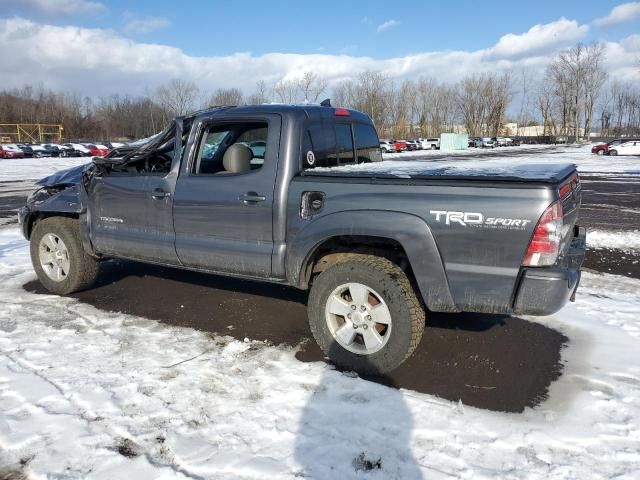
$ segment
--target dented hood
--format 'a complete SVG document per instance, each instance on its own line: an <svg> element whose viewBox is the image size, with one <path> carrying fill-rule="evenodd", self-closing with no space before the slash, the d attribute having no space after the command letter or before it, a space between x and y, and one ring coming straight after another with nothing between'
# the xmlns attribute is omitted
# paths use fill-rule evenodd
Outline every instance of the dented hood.
<svg viewBox="0 0 640 480"><path fill-rule="evenodd" d="M82 173L92 166L92 163L88 163L60 171L37 181L36 184L45 187L49 187L66 185L70 186L79 184Z"/></svg>

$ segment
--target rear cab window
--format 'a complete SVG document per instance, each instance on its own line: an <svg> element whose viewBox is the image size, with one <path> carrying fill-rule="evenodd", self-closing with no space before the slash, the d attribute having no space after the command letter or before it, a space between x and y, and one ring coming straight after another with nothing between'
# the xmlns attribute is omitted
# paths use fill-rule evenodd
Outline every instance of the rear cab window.
<svg viewBox="0 0 640 480"><path fill-rule="evenodd" d="M380 149L380 141L375 129L372 124L346 121L342 120L338 121L325 120L308 122L303 129L302 146L302 164L303 170L319 167L331 167L341 165L382 161L382 155Z"/></svg>

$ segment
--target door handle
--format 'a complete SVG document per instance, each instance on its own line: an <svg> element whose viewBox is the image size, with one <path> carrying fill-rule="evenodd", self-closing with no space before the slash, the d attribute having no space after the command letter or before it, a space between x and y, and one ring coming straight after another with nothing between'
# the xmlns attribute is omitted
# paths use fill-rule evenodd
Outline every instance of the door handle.
<svg viewBox="0 0 640 480"><path fill-rule="evenodd" d="M171 193L163 190L159 188L157 188L153 190L151 194L152 198L157 199L159 199L172 196L171 195Z"/></svg>
<svg viewBox="0 0 640 480"><path fill-rule="evenodd" d="M249 204L254 204L260 202L266 201L266 197L258 194L255 192L248 192L239 196L239 200L248 205Z"/></svg>

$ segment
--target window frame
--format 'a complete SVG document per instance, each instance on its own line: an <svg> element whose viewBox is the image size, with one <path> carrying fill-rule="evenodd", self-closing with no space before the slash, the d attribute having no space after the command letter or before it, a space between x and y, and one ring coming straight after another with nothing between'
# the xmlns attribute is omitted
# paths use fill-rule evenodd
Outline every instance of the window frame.
<svg viewBox="0 0 640 480"><path fill-rule="evenodd" d="M269 134L272 127L271 120L266 117L258 118L254 117L217 119L215 117L204 119L201 121L195 134L197 136L194 143L194 148L192 147L193 154L191 154L187 163L187 169L186 174L191 177L234 177L255 174L263 170L267 159L266 153L269 146ZM212 125L216 126L233 125L242 124L245 123L261 123L265 125L267 130L265 141L265 153L263 157L263 163L259 168L251 170L247 172L233 173L228 173L221 176L219 172L213 173L197 173L196 169L200 160L201 151L204 145L203 140L209 129Z"/></svg>

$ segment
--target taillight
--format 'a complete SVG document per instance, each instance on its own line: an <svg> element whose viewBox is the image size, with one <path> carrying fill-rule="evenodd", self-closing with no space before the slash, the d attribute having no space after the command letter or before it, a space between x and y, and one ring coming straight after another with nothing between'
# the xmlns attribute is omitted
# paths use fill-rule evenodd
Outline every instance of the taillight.
<svg viewBox="0 0 640 480"><path fill-rule="evenodd" d="M553 265L556 261L560 251L563 231L563 209L559 200L549 206L542 215L536 227L523 260L523 265L532 267Z"/></svg>
<svg viewBox="0 0 640 480"><path fill-rule="evenodd" d="M350 116L350 112L346 109L344 109L336 108L334 111L335 116Z"/></svg>
<svg viewBox="0 0 640 480"><path fill-rule="evenodd" d="M559 192L560 198L563 199L569 195L573 189L577 189L579 182L579 178L577 174L575 174L562 186L560 187Z"/></svg>

